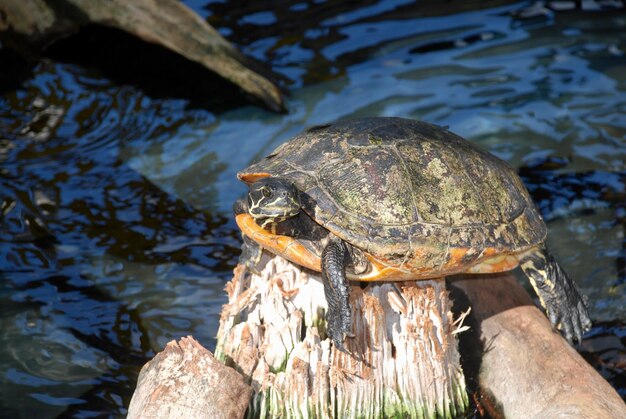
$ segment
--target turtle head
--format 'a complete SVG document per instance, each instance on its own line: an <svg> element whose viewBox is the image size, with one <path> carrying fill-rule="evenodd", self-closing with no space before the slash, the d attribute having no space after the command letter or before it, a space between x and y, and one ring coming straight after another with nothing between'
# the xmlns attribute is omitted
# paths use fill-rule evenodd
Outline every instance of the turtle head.
<svg viewBox="0 0 626 419"><path fill-rule="evenodd" d="M248 211L257 221L262 227L283 221L298 214L301 208L299 193L294 184L284 179L268 177L259 180L250 185L247 198L248 202Z"/></svg>

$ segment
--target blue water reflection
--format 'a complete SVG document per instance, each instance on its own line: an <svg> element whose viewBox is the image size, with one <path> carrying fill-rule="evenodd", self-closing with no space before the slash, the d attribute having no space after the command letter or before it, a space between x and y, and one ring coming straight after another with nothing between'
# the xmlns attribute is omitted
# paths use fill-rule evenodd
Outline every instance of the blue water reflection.
<svg viewBox="0 0 626 419"><path fill-rule="evenodd" d="M626 396L625 372L620 365L626 351L626 241L626 13L620 8L613 11L529 9L527 3L501 3L488 10L473 10L469 1L456 13L442 13L415 2L367 1L363 6L309 2L278 9L236 1L222 2L187 2L251 56L269 63L291 89L287 115L277 115L249 105L222 112L193 107L186 99L154 97L134 85L117 82L92 67L48 60L41 62L22 86L0 96L0 192L0 276L0 319L3 344L0 348L0 417L124 415L140 366L171 339L190 334L212 349L225 294L223 288L238 257L240 239L230 212L233 201L245 191L234 174L304 128L341 118L372 115L405 116L444 125L502 157L519 170L549 225L551 249L590 297L593 317L605 325L593 330L581 351Z"/></svg>

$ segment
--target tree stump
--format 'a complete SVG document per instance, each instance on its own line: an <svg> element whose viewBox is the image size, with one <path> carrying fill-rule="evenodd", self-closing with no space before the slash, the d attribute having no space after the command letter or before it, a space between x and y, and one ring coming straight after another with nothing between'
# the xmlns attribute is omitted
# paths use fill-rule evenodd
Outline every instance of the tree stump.
<svg viewBox="0 0 626 419"><path fill-rule="evenodd" d="M251 382L253 393L248 413L254 416L307 417L457 417L467 410L468 400L455 335L463 327L452 319L450 302L444 280L386 283L371 283L362 289L357 283L350 288L355 338L346 338L345 346L352 354L338 351L325 336L325 318L326 304L320 274L299 268L279 257L273 257L258 276L249 272L241 266L236 267L234 278L227 286L229 301L222 312L215 356L242 373Z"/></svg>

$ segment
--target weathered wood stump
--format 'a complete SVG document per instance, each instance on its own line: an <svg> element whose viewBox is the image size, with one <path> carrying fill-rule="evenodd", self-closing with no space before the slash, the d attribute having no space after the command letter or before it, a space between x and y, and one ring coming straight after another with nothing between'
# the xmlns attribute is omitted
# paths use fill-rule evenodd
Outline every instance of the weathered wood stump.
<svg viewBox="0 0 626 419"><path fill-rule="evenodd" d="M229 301L222 313L215 357L234 367L249 379L254 389L249 413L260 416L301 417L455 417L466 411L468 402L455 336L461 325L453 320L444 280L394 283L372 283L363 289L356 283L351 290L355 337L346 339L345 344L351 355L336 350L325 336L324 314L326 306L320 274L299 268L276 256L269 261L259 276L246 272L242 266L237 268L233 279L227 286Z"/></svg>

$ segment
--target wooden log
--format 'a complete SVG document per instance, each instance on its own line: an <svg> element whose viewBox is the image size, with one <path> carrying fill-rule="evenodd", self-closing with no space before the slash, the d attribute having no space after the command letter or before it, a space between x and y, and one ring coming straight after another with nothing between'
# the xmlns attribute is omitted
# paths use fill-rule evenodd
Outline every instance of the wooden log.
<svg viewBox="0 0 626 419"><path fill-rule="evenodd" d="M191 337L182 337L179 342L173 341L168 343L165 349L143 367L139 376L138 383L130 404L128 414L128 419L195 418L241 418L245 413L251 393L251 389L239 373L217 361L210 352Z"/></svg>
<svg viewBox="0 0 626 419"><path fill-rule="evenodd" d="M465 311L470 304L472 309L466 323L470 326L470 331L462 334L460 345L464 360L465 371L470 381L477 379L479 393L482 397L482 406L494 417L519 418L549 418L564 417L587 418L626 418L626 406L618 394L551 326L544 313L535 307L532 300L510 272L496 275L467 276L448 280L448 284L455 303L455 310Z"/></svg>
<svg viewBox="0 0 626 419"><path fill-rule="evenodd" d="M80 27L90 24L95 24L119 29L144 40L167 48L201 65L238 86L245 92L271 109L280 112L284 111L284 100L280 91L272 82L249 68L246 58L211 26L178 0L66 0L62 1L30 0L0 0L0 41L19 50L27 46L43 46L79 30Z"/></svg>
<svg viewBox="0 0 626 419"><path fill-rule="evenodd" d="M215 357L233 366L251 381L254 390L249 413L263 417L455 417L467 411L468 403L455 335L461 326L453 321L444 280L396 283L372 283L363 289L357 284L351 287L351 304L353 312L355 338L346 338L345 344L351 355L336 350L325 336L324 314L326 307L322 283L318 273L301 269L279 257L274 257L267 264L259 276L246 272L242 266L237 267L233 280L227 286L229 301L222 313Z"/></svg>

